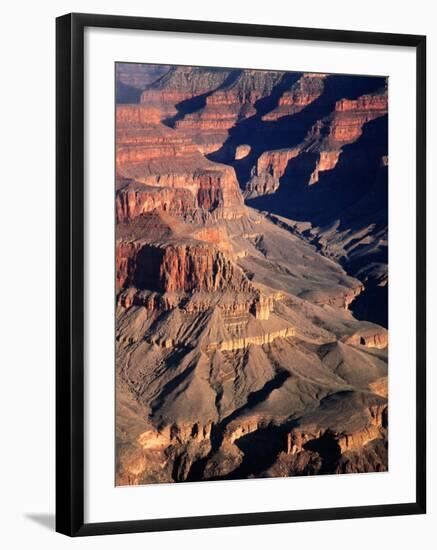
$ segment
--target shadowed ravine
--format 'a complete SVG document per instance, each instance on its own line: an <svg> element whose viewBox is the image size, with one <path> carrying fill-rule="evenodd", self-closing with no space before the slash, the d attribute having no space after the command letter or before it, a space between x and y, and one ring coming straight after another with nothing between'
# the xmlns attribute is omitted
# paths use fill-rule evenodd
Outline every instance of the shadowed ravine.
<svg viewBox="0 0 437 550"><path fill-rule="evenodd" d="M249 411L252 407L265 400L272 391L281 387L290 374L285 371L279 371L273 379L266 383L263 388L255 392L251 393L248 397L247 403L217 424L212 426L211 435L211 452L205 457L193 464L187 476L187 481L201 481L203 478L204 469L207 463L221 447L227 425L242 414ZM245 457L250 455L250 449L246 447ZM269 449L268 457L272 454ZM269 459L261 461L267 463ZM263 467L260 461L259 467ZM251 474L256 472L247 472ZM271 429L277 429L272 427Z"/></svg>
<svg viewBox="0 0 437 550"><path fill-rule="evenodd" d="M388 471L388 358L388 98L386 78L377 77L199 67L125 64L117 68L116 147L116 485L124 485Z"/></svg>
<svg viewBox="0 0 437 550"><path fill-rule="evenodd" d="M233 70L221 85L214 89L205 93L183 101L176 105L177 114L172 117L162 120L163 123L173 128L178 121L183 120L186 116L195 112L205 107L207 98L211 96L215 92L223 89L235 82L241 73L241 70Z"/></svg>
<svg viewBox="0 0 437 550"><path fill-rule="evenodd" d="M242 189L244 189L249 178L250 170L264 151L297 146L316 122L330 113L339 99L344 98L354 99L362 95L379 89L383 83L384 79L371 79L364 77L331 76L326 79L325 91L321 96L299 113L291 116L285 116L274 122L264 121L260 118L268 111L267 106L276 106L278 94L273 90L272 95L267 98L256 103L257 114L241 122L229 131L229 137L220 150L209 155L209 159L233 166ZM238 145L247 144L252 148L249 156L239 161L235 161L235 151ZM286 80L290 81L295 77L292 73ZM282 85L278 85L278 89L282 89Z"/></svg>

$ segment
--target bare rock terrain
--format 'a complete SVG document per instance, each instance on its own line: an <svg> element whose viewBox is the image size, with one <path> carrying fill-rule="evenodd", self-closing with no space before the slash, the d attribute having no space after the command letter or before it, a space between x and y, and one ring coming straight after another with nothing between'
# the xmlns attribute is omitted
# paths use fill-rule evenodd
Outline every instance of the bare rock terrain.
<svg viewBox="0 0 437 550"><path fill-rule="evenodd" d="M116 150L116 477L117 485L383 471L388 470L387 191L387 87L383 78L266 71L119 64L117 71Z"/></svg>

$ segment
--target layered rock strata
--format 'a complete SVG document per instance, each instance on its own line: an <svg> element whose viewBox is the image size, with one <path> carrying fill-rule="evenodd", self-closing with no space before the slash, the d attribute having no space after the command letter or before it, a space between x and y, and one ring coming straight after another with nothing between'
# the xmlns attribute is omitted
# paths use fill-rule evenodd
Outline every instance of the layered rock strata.
<svg viewBox="0 0 437 550"><path fill-rule="evenodd" d="M318 74L183 67L167 67L161 74L143 69L119 67L119 82L142 92L130 103L119 97L116 114L116 412L116 485L378 471L388 469L387 442L387 330L365 318L357 319L352 310L368 289L366 275L377 272L381 286L388 281L382 264L365 260L386 244L383 219L374 222L376 190L371 201L366 191L374 185L364 166L375 163L380 179L387 172L388 156L378 142L387 108L387 96L362 78L356 86L350 81L347 95L341 96L344 79ZM333 205L350 213L367 205L365 225L356 214L348 222L332 219ZM352 277L343 257L364 258ZM308 205L316 208L329 220L323 225L308 214ZM295 221L287 210L295 205L303 215ZM322 193L320 201L306 200L310 193ZM245 206L243 196L256 209Z"/></svg>
<svg viewBox="0 0 437 550"><path fill-rule="evenodd" d="M118 221L130 220L141 214L152 211L157 208L175 214L192 216L215 212L218 217L239 216L243 209L243 201L234 171L231 167L211 162L203 156L189 137L158 122L155 109L141 105L117 106L116 133L117 142L116 159L118 186L116 201L116 212Z"/></svg>
<svg viewBox="0 0 437 550"><path fill-rule="evenodd" d="M276 107L263 116L263 120L274 121L282 117L296 114L320 97L324 90L324 80L327 75L314 73L304 73L290 89L285 91L281 96Z"/></svg>

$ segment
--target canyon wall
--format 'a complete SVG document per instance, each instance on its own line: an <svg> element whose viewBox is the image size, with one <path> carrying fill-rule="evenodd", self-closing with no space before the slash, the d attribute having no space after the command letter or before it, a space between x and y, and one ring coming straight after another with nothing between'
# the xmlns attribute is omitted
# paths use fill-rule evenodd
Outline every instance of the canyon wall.
<svg viewBox="0 0 437 550"><path fill-rule="evenodd" d="M388 469L387 440L388 421L387 386L388 330L372 317L372 307L387 305L379 292L387 288L387 168L387 91L384 78L219 68L116 64L115 216L116 220L115 266L116 288L116 485L378 471Z"/></svg>

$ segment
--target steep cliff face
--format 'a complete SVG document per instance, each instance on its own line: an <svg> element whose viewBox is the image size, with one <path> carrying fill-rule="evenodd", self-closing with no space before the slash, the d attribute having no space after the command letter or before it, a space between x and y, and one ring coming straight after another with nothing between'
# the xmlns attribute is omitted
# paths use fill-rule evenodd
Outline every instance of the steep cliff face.
<svg viewBox="0 0 437 550"><path fill-rule="evenodd" d="M246 70L238 73L229 84L221 87L206 97L205 107L198 112L185 117L177 125L184 128L219 129L228 129L234 126L237 121L252 116L256 113L256 103L261 99L270 95L273 89L280 81L285 73L272 71L266 72Z"/></svg>
<svg viewBox="0 0 437 550"><path fill-rule="evenodd" d="M313 102L321 96L324 90L324 80L327 75L314 73L304 73L294 85L283 93L279 99L277 107L276 107L262 117L265 121L275 121L282 117L292 115L300 112L305 107Z"/></svg>
<svg viewBox="0 0 437 550"><path fill-rule="evenodd" d="M290 160L298 156L300 152L300 148L293 148L291 149L282 149L270 151L266 151L261 154L252 170L250 179L246 186L245 195L248 199L273 193L279 188L280 183L280 179L284 174Z"/></svg>
<svg viewBox="0 0 437 550"><path fill-rule="evenodd" d="M387 114L387 94L385 90L374 94L368 94L361 96L354 100L342 99L336 102L334 110L330 115L317 121L309 131L303 142L294 148L265 151L261 154L251 172L251 177L246 186L248 198L252 198L273 192L279 188L280 180L284 175L290 160L299 156L312 155L315 159L314 169L306 177L306 183L310 185L317 183L321 172L333 170L336 166L342 152L343 147L358 140L362 135L364 125L373 120ZM320 95L323 90L323 79L320 79L321 85ZM293 115L300 110L288 113ZM303 96L310 99L312 96ZM306 106L302 105L302 109Z"/></svg>
<svg viewBox="0 0 437 550"><path fill-rule="evenodd" d="M184 245L157 247L150 245L145 245L139 252L136 259L135 273L134 277L137 288L155 288L161 292L187 292L196 290L201 291L235 290L243 292L248 289L249 283L242 273L220 252L207 245Z"/></svg>
<svg viewBox="0 0 437 550"><path fill-rule="evenodd" d="M123 104L117 105L116 112L116 125L119 132L119 139L117 139L117 143L127 141L130 134L132 144L146 140L146 136L143 136L142 132L137 131L136 136L133 131L134 128L142 128L147 125L159 124L161 118L160 111L157 107L135 104ZM126 132L121 131L124 127Z"/></svg>
<svg viewBox="0 0 437 550"><path fill-rule="evenodd" d="M169 161L164 172L142 175L142 166L129 167L124 173L132 176L137 175L136 181L124 180L117 191L116 200L116 212L118 221L125 221L154 210L158 208L175 215L193 219L206 219L212 215L217 219L231 219L240 217L244 212L243 200L232 169L207 164L200 166L174 163L181 172L166 173L173 161Z"/></svg>
<svg viewBox="0 0 437 550"><path fill-rule="evenodd" d="M385 93L368 78L274 71L172 67L161 70L120 67L117 74L116 149L116 295L117 485L387 470L387 331L366 317L359 321L352 312L368 290L369 277L386 286L387 276L381 252L386 249L383 196L388 160L384 139L387 105Z"/></svg>
<svg viewBox="0 0 437 550"><path fill-rule="evenodd" d="M288 435L286 452L281 454L271 468L270 473L280 470L298 475L312 475L322 473L353 473L363 471L387 471L387 451L386 438L388 423L386 399L373 395L368 395L349 392L340 398L339 396L329 397L322 401L319 411L303 417L297 421L298 425ZM350 412L349 418L340 413L339 407Z"/></svg>
<svg viewBox="0 0 437 550"><path fill-rule="evenodd" d="M119 242L116 246L116 252L115 256L116 260L116 289L118 293L127 283L132 277L132 273L134 269L133 263L139 248L139 244Z"/></svg>
<svg viewBox="0 0 437 550"><path fill-rule="evenodd" d="M329 147L334 147L339 148L343 145L356 141L362 134L363 126L370 121L387 114L388 102L386 89L374 94L368 94L361 96L354 100L342 99L336 102L334 112L328 117L316 124L308 140L310 142L314 140L319 142L316 146L321 149Z"/></svg>
<svg viewBox="0 0 437 550"><path fill-rule="evenodd" d="M250 205L274 213L290 220L305 221L305 231L296 231L316 246L327 256L341 261L352 274L360 278L366 288L354 306L357 315L386 325L388 318L379 305L387 300L387 202L388 198L387 113L387 89L379 88L373 92L360 95L353 99L345 98L336 100L330 113L316 121L299 144L292 148L265 151L258 158L251 170L244 194ZM294 117L304 117L307 109L312 110L311 104L299 113L290 117L290 126ZM325 97L323 93L314 103L322 104ZM278 162L281 157L285 162Z"/></svg>
<svg viewBox="0 0 437 550"><path fill-rule="evenodd" d="M116 117L116 137L117 141L116 154L116 163L119 175L127 175L130 165L138 165L144 161L148 161L143 167L147 173L148 162L155 159L181 157L185 159L195 156L200 157L196 146L191 139L159 123L160 113L158 109L149 106L137 105L124 105L117 106ZM148 173L153 171L149 168Z"/></svg>
<svg viewBox="0 0 437 550"><path fill-rule="evenodd" d="M158 105L162 114L162 118L175 116L178 112L177 105L181 103L206 94L220 87L226 81L231 71L224 69L193 67L172 67L167 73L144 90L140 98L141 103Z"/></svg>
<svg viewBox="0 0 437 550"><path fill-rule="evenodd" d="M127 180L118 189L116 195L116 218L118 222L126 222L146 213L155 211L157 209L182 217L195 216L198 210L198 205L195 193L189 189L174 187L162 187L150 185L140 184Z"/></svg>
<svg viewBox="0 0 437 550"><path fill-rule="evenodd" d="M386 90L379 93L363 95L354 100L343 99L336 102L334 114L318 122L311 131L303 151L317 151L319 156L314 171L310 174L309 184L318 183L320 172L333 170L337 165L343 146L354 142L362 136L364 125L377 118L387 114L388 103Z"/></svg>
<svg viewBox="0 0 437 550"><path fill-rule="evenodd" d="M326 392L338 392L357 384L364 388L386 375L386 350L382 348L374 359L361 356L375 338L377 327L364 327L344 309L344 298L357 284L327 260L320 261L312 248L288 237L286 231L257 218L224 222L219 226L202 227L176 221L169 215L149 213L119 226L119 280L121 285L117 310L118 364L123 373L119 378L123 391L133 395L149 420L147 426L129 446L131 454L121 461L117 482L123 484L245 477L249 473L252 453L258 453L273 436L268 455L260 460L262 472L275 462L278 453L286 451L287 435L285 419L293 412L311 409ZM221 253L222 242L227 239L234 242L228 255ZM305 261L312 265L314 283L307 279ZM314 291L322 288L317 280L318 273L325 286L323 293ZM306 299L297 299L291 291L304 294ZM295 274L290 283L287 274L292 268ZM337 339L349 337L348 341L337 345ZM263 267L254 277L255 265ZM192 235L206 242L193 242ZM287 475L299 475L297 468ZM142 233L144 239L131 240Z"/></svg>
<svg viewBox="0 0 437 550"><path fill-rule="evenodd" d="M237 122L256 115L258 102L269 96L274 88L281 80L285 73L279 72L265 72L246 70L236 70L230 72L220 86L215 89L211 88L209 92L205 94L204 103L193 112L189 105L181 106L180 117L176 117L174 124L176 128L183 130L192 135L202 152L208 154L217 151L227 139L229 129L233 128Z"/></svg>
<svg viewBox="0 0 437 550"><path fill-rule="evenodd" d="M233 217L241 215L243 208L243 199L232 167L211 162L203 156L191 139L183 133L165 126L156 121L161 117L156 109L143 105L123 105L117 107L116 132L117 137L116 160L117 172L120 184L117 192L116 203L117 218L121 221L133 218L143 213L159 208L177 215L192 215L199 209L223 217Z"/></svg>
<svg viewBox="0 0 437 550"><path fill-rule="evenodd" d="M215 222L208 225L187 223L156 206L152 211L118 222L116 249L116 268L117 290L131 289L129 303L133 303L132 298L136 290L140 293L144 290L152 290L162 293L188 293L196 290L201 291L235 290L243 293L251 288L251 284L239 267L232 260L233 252L230 246L227 228L220 222Z"/></svg>
<svg viewBox="0 0 437 550"><path fill-rule="evenodd" d="M340 154L340 150L335 150L331 151L321 151L314 170L311 174L310 178L308 183L311 185L317 183L319 180L319 176L320 172L328 171L334 169L337 164Z"/></svg>

